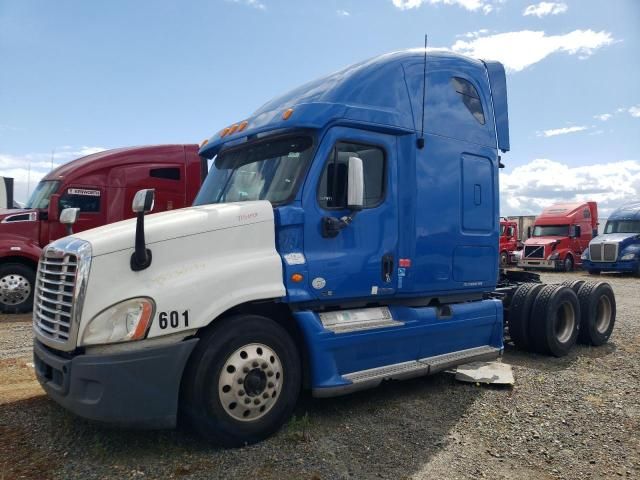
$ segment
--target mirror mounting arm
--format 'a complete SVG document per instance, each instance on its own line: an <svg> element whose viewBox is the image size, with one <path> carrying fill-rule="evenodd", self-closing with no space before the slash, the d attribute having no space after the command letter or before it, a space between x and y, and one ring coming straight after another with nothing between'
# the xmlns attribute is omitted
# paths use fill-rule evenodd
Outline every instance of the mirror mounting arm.
<svg viewBox="0 0 640 480"><path fill-rule="evenodd" d="M137 219L135 241L135 249L131 257L130 266L133 271L140 271L149 267L152 260L152 253L150 249L146 248L144 225L144 212L137 212Z"/></svg>
<svg viewBox="0 0 640 480"><path fill-rule="evenodd" d="M322 217L322 237L327 238L335 238L341 230L345 228L353 222L355 215L359 212L356 210L349 215L344 216L340 218L330 217Z"/></svg>

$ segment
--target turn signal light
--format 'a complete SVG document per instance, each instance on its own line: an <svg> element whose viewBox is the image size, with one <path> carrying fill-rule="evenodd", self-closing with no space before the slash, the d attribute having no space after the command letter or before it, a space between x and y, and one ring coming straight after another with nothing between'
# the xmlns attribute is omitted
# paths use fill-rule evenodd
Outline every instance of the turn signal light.
<svg viewBox="0 0 640 480"><path fill-rule="evenodd" d="M209 139L208 141L208 139L205 139L201 142L200 147L200 148L204 147L207 143L208 144Z"/></svg>
<svg viewBox="0 0 640 480"><path fill-rule="evenodd" d="M293 112L293 110L294 109L290 108L284 111L282 116L283 120L288 120L291 116Z"/></svg>
<svg viewBox="0 0 640 480"><path fill-rule="evenodd" d="M302 282L304 278L303 275L302 275L298 273L294 273L293 275L292 273L291 279L293 282L298 283Z"/></svg>

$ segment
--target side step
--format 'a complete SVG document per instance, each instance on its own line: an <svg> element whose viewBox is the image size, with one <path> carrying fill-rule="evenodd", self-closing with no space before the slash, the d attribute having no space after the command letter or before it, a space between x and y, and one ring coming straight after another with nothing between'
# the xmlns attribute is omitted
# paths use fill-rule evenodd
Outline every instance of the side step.
<svg viewBox="0 0 640 480"><path fill-rule="evenodd" d="M499 357L501 349L489 346L482 346L407 362L400 363L346 374L341 376L352 383L334 387L312 389L314 397L330 397L342 395L365 389L376 387L384 380L400 380L437 373L451 367L475 361L482 361L493 360Z"/></svg>

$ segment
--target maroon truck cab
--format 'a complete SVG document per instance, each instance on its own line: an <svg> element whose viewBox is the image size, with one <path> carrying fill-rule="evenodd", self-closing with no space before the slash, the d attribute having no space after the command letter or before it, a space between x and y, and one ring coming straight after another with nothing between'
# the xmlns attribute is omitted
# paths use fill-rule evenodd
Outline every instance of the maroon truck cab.
<svg viewBox="0 0 640 480"><path fill-rule="evenodd" d="M7 313L28 311L32 308L35 275L41 250L47 244L66 235L65 226L58 221L59 213L65 208L80 208L79 216L73 228L76 232L134 217L131 207L133 197L139 189L155 188L155 212L180 208L191 205L207 172L206 161L198 156L198 145L188 145L167 145L124 148L105 151L77 159L58 167L41 180L23 209L0 210L0 311Z"/></svg>
<svg viewBox="0 0 640 480"><path fill-rule="evenodd" d="M514 262L514 252L519 248L519 240L518 223L501 217L500 222L499 251L500 253L500 265L505 266Z"/></svg>
<svg viewBox="0 0 640 480"><path fill-rule="evenodd" d="M570 271L575 267L581 265L581 254L587 248L591 239L597 235L598 215L596 202L585 202L583 203L558 203L546 208L536 220L530 236L524 244L524 250L518 266L528 269L548 269Z"/></svg>

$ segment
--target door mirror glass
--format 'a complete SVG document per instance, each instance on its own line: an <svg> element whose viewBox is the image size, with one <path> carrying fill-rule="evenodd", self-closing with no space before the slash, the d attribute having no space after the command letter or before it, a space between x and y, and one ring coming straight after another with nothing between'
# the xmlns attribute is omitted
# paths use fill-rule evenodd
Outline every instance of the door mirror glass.
<svg viewBox="0 0 640 480"><path fill-rule="evenodd" d="M348 164L348 182L347 203L347 207L352 210L360 210L363 208L364 198L364 180L362 159L357 157L350 157Z"/></svg>
<svg viewBox="0 0 640 480"><path fill-rule="evenodd" d="M52 194L49 199L48 210L47 216L49 221L58 221L59 217L59 199L61 197L57 194Z"/></svg>
<svg viewBox="0 0 640 480"><path fill-rule="evenodd" d="M60 214L59 218L59 222L66 225L71 225L75 224L79 215L80 209L78 208L64 208Z"/></svg>
<svg viewBox="0 0 640 480"><path fill-rule="evenodd" d="M154 206L154 196L155 189L144 189L138 191L135 195L132 204L132 209L134 213L146 213L152 211Z"/></svg>

